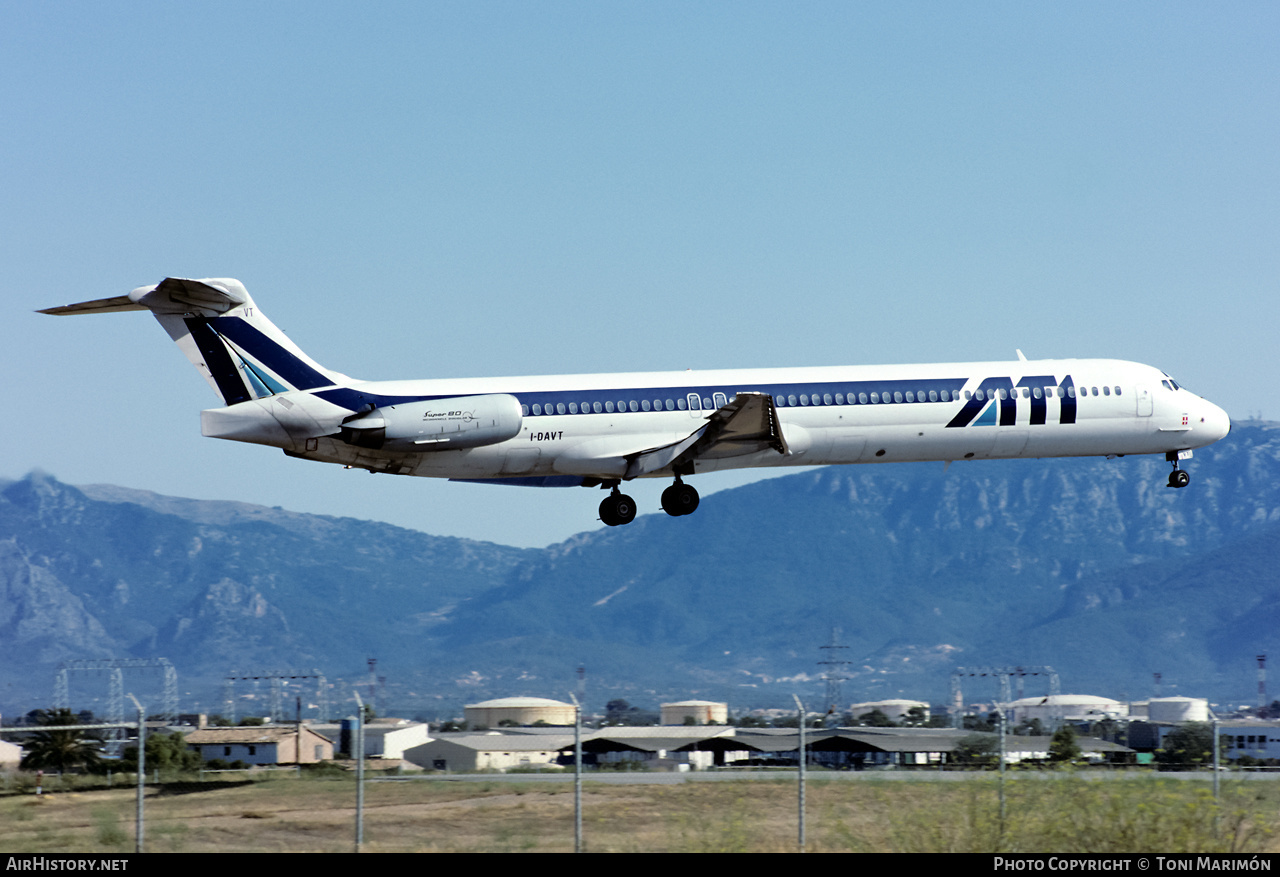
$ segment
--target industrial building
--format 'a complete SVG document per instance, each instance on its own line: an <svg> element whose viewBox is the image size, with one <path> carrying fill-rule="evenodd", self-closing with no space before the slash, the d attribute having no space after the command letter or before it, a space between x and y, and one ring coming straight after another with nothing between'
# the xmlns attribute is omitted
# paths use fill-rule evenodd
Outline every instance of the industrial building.
<svg viewBox="0 0 1280 877"><path fill-rule="evenodd" d="M425 769L453 772L488 770L505 771L515 768L548 768L556 766L561 748L573 745L573 734L546 734L530 735L493 733L466 735L446 735L408 749L402 754L405 760Z"/></svg>

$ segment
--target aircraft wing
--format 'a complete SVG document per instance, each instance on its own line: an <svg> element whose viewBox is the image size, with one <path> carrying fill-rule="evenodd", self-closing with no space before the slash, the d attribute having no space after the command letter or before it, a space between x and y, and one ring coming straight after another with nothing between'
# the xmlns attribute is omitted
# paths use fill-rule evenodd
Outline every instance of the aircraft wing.
<svg viewBox="0 0 1280 877"><path fill-rule="evenodd" d="M623 478L628 480L670 468L678 469L696 459L715 459L746 455L770 448L785 456L790 453L782 432L772 397L762 392L738 393L733 400L717 410L692 434L677 442L627 455L627 468Z"/></svg>

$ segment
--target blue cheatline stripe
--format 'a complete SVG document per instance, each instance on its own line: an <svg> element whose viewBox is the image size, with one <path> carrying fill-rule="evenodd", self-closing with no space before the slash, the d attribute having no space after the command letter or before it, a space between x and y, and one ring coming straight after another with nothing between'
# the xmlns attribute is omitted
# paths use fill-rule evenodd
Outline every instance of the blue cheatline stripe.
<svg viewBox="0 0 1280 877"><path fill-rule="evenodd" d="M818 382L639 388L563 390L514 393L527 408L553 406L544 414L575 413L629 413L631 403L635 402L639 411L688 410L687 396L699 396L698 410L716 409L715 394L721 394L730 399L738 393L757 392L773 396L779 408L879 404L952 404L959 401L958 396L967 379L963 378L855 381L841 380ZM933 402L927 401L929 391L936 393ZM945 391L950 398L944 402L939 397ZM569 412L568 403L574 403L577 410ZM912 401L906 401L906 393L912 393ZM565 412L559 412L558 405L565 405ZM650 407L645 409L640 402L647 402ZM669 409L666 404L669 399L673 405ZM874 393L876 402L869 401Z"/></svg>
<svg viewBox="0 0 1280 877"><path fill-rule="evenodd" d="M267 367L294 389L311 389L333 385L334 381L312 368L239 317L217 317L207 321L214 330L234 343Z"/></svg>
<svg viewBox="0 0 1280 877"><path fill-rule="evenodd" d="M212 376L226 405L234 405L254 398L245 385L236 364L232 359L223 342L209 326L206 319L192 317L184 321Z"/></svg>
<svg viewBox="0 0 1280 877"><path fill-rule="evenodd" d="M455 482L537 487L576 487L583 486L585 480L580 476L562 476L538 476L483 479L472 479L450 478L449 481Z"/></svg>

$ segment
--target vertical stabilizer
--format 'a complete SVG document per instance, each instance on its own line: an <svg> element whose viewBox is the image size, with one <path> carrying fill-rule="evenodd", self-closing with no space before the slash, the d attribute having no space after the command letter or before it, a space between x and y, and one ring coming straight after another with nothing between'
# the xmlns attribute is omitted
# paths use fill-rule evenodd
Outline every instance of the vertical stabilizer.
<svg viewBox="0 0 1280 877"><path fill-rule="evenodd" d="M309 357L261 313L241 282L228 278L191 279L167 278L158 285L139 287L127 295L42 310L41 314L72 315L149 309L186 356L192 362L227 406L295 390L304 390L350 383L345 375L325 369Z"/></svg>

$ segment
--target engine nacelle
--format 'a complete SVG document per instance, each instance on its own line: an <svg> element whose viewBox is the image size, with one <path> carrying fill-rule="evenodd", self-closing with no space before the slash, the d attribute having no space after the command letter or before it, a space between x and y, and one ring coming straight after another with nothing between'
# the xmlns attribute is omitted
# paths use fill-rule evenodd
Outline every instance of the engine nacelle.
<svg viewBox="0 0 1280 877"><path fill-rule="evenodd" d="M521 405L515 397L507 394L493 394L418 401L380 407L342 424L340 436L344 442L361 447L404 452L425 452L436 450L471 448L505 441L519 434L522 426Z"/></svg>

